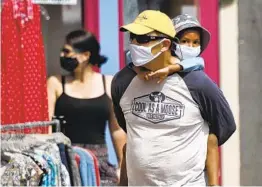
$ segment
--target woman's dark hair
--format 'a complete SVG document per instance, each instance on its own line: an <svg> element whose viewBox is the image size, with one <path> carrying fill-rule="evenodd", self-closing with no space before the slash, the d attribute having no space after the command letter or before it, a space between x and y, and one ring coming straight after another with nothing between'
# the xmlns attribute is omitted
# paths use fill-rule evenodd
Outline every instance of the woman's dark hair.
<svg viewBox="0 0 262 187"><path fill-rule="evenodd" d="M107 61L107 57L100 55L100 45L95 36L90 32L88 32L84 30L77 30L70 32L66 37L66 44L67 44L73 47L73 48L76 52L81 53L89 51L91 54L89 61L89 63L93 65L97 65L99 67Z"/></svg>

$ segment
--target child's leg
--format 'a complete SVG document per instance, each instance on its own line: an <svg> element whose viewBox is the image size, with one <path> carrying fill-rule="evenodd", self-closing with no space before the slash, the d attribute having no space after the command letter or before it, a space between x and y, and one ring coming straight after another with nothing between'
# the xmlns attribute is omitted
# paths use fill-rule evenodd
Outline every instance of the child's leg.
<svg viewBox="0 0 262 187"><path fill-rule="evenodd" d="M211 186L219 185L218 174L219 176L219 159L218 142L217 137L213 134L209 134L208 139L207 154L206 165L208 181L208 185Z"/></svg>

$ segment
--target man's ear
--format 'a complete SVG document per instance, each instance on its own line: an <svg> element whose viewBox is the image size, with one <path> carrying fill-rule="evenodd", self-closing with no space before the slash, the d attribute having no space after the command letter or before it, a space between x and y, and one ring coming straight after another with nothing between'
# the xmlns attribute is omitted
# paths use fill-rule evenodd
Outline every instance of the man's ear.
<svg viewBox="0 0 262 187"><path fill-rule="evenodd" d="M163 48L162 46L161 52L163 52L169 50L171 46L171 40L167 39L166 39L162 42Z"/></svg>

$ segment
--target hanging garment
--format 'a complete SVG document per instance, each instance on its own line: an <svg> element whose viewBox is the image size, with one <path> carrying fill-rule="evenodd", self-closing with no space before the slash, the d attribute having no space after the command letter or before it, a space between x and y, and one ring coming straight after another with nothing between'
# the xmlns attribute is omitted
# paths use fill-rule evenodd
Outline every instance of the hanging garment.
<svg viewBox="0 0 262 187"><path fill-rule="evenodd" d="M81 179L79 171L76 160L75 159L75 153L73 151L72 147L67 145L65 145L65 151L67 159L67 160L69 167L70 181L71 179L72 186L82 186Z"/></svg>
<svg viewBox="0 0 262 187"><path fill-rule="evenodd" d="M64 186L69 187L73 186L71 184L69 173L64 164L61 164L61 185Z"/></svg>
<svg viewBox="0 0 262 187"><path fill-rule="evenodd" d="M79 168L80 162L80 156L79 155L75 153L75 159L77 163L78 168Z"/></svg>
<svg viewBox="0 0 262 187"><path fill-rule="evenodd" d="M42 176L41 181L39 184L39 186L49 186L51 185L51 181L49 184L49 180L51 177L51 168L50 168L48 163L47 160L44 159L42 155L38 155L35 153L31 152L32 150L28 151L27 153L27 151L22 153L24 155L29 157L37 164L40 169L44 172Z"/></svg>
<svg viewBox="0 0 262 187"><path fill-rule="evenodd" d="M69 173L65 166L62 162L60 148L57 146L64 145L70 146L68 138L61 133L55 133L50 135L40 134L21 135L17 134L13 134L11 137L10 134L1 134L1 152L3 153L7 152L14 153L18 153L28 157L30 161L31 160L43 171L43 175L41 175L41 183L38 185L47 187L52 186L72 186L71 183ZM10 175L11 170L4 169ZM18 172L14 173L14 177L18 177ZM20 170L27 166L25 163ZM30 184L29 177L26 184ZM67 157L62 159L67 162ZM68 157L64 152L63 156ZM10 165L8 162L5 166ZM40 181L39 177L36 179ZM23 184L25 183L23 180Z"/></svg>
<svg viewBox="0 0 262 187"><path fill-rule="evenodd" d="M22 134L2 133L1 131L1 177L3 177L1 181L2 186L43 186L47 187L52 186L71 186L70 175L64 163L68 163L68 156L66 148L71 148L71 143L69 139L61 133L47 134ZM0 130L7 130L11 128L16 128L14 130L26 127L38 127L39 122L34 123L27 123L23 124L6 126ZM45 126L50 123L40 123ZM59 147L63 149L61 154ZM63 157L64 164L63 162L61 157ZM67 168L70 168L69 163Z"/></svg>
<svg viewBox="0 0 262 187"><path fill-rule="evenodd" d="M65 166L68 171L69 171L69 167L67 162L65 150L65 145L61 143L59 144L58 144L60 155L62 162Z"/></svg>
<svg viewBox="0 0 262 187"><path fill-rule="evenodd" d="M116 186L118 181L118 178L116 172L116 167L113 166L108 160L108 155L107 146L104 144L97 145L95 144L73 144L73 146L75 146L82 147L82 148L90 150L95 155L98 160L99 165L100 181L100 185L103 186ZM81 159L80 160L81 162Z"/></svg>
<svg viewBox="0 0 262 187"><path fill-rule="evenodd" d="M39 5L33 4L32 5L31 0L5 0L3 3L1 15L2 23L1 31L2 35L1 40L1 107L1 124L16 123L30 121L37 121L48 120L47 90L46 87L46 72L43 40L42 37L40 17L40 10ZM42 133L47 132L47 127L40 127L36 129L38 133Z"/></svg>
<svg viewBox="0 0 262 187"><path fill-rule="evenodd" d="M96 178L95 173L94 162L92 156L86 151L85 150L78 147L73 147L74 152L76 152L80 157L80 171L81 179L83 186L97 186L96 183Z"/></svg>
<svg viewBox="0 0 262 187"><path fill-rule="evenodd" d="M62 162L60 155L60 151L56 143L51 143L45 140L47 135L27 135L22 137L17 134L13 134L17 136L8 137L1 134L1 160L7 160L7 163L1 162L4 167L2 173L3 180L1 180L2 186L42 186L46 187L53 186L71 186L70 178L69 173L65 166ZM51 134L50 136L50 140L52 140Z"/></svg>
<svg viewBox="0 0 262 187"><path fill-rule="evenodd" d="M90 166L91 170L89 171L91 171L88 175L88 176L91 180L92 182L92 186L100 186L100 179L99 166L98 161L96 157L92 152L87 149L86 149L79 147L75 146L74 149L75 150L81 150L85 155L87 162L89 168Z"/></svg>
<svg viewBox="0 0 262 187"><path fill-rule="evenodd" d="M28 157L21 154L10 154L11 158L2 176L1 177L1 186L37 186L40 182L43 172L37 165L33 160Z"/></svg>
<svg viewBox="0 0 262 187"><path fill-rule="evenodd" d="M100 186L100 179L101 181L100 177L99 164L98 160L92 151L91 151L87 149L86 149L91 156L93 157L95 170L96 180L97 187L98 186Z"/></svg>

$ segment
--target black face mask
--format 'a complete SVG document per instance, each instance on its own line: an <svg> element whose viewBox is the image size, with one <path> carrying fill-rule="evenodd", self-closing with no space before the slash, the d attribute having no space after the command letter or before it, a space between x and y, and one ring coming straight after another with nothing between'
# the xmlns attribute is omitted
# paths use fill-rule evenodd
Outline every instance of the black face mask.
<svg viewBox="0 0 262 187"><path fill-rule="evenodd" d="M60 57L60 63L61 67L67 71L72 72L76 69L79 63L76 58L62 57Z"/></svg>

